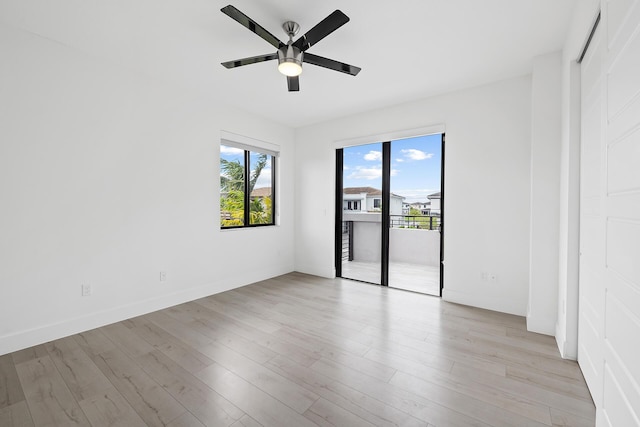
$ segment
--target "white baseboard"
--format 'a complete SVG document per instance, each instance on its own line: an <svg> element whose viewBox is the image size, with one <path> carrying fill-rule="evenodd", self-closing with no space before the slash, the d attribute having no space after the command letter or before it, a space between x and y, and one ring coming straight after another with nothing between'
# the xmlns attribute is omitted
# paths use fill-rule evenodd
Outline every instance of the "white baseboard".
<svg viewBox="0 0 640 427"><path fill-rule="evenodd" d="M518 307L513 307L513 302L506 298L497 298L471 294L449 290L445 287L443 288L442 299L445 301L481 308L524 317L526 312L526 307L516 308Z"/></svg>
<svg viewBox="0 0 640 427"><path fill-rule="evenodd" d="M290 272L291 271L262 271L260 272L252 272L231 280L227 279L209 283L182 291L167 294L104 310L99 311L86 315L10 334L0 337L0 355L2 355L85 331L187 302L233 289Z"/></svg>
<svg viewBox="0 0 640 427"><path fill-rule="evenodd" d="M316 276L331 279L335 278L335 268L331 267L332 268L320 268L315 265L302 265L296 264L295 271L302 273Z"/></svg>
<svg viewBox="0 0 640 427"><path fill-rule="evenodd" d="M548 319L533 315L529 314L526 318L527 329L528 331L551 336L555 336L556 332L555 323L556 319Z"/></svg>

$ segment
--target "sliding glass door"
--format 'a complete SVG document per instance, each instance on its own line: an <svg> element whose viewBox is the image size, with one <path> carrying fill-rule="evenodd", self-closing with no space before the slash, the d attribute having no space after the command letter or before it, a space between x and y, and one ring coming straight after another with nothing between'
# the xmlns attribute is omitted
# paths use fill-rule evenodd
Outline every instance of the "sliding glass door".
<svg viewBox="0 0 640 427"><path fill-rule="evenodd" d="M437 134L379 143L347 147L336 151L336 274L341 277L433 295L440 295L442 280L443 184L443 164L444 134Z"/></svg>
<svg viewBox="0 0 640 427"><path fill-rule="evenodd" d="M440 295L440 285L442 202L441 174L442 156L442 136L438 134L391 141L391 162L390 185L391 196L389 234L389 286L412 291L434 295Z"/></svg>
<svg viewBox="0 0 640 427"><path fill-rule="evenodd" d="M382 209L382 143L370 144L346 148L342 150L343 163L341 172L343 183L341 190L342 194L340 207L342 215L340 240L341 244L341 257L342 277L381 285L382 237L381 215Z"/></svg>

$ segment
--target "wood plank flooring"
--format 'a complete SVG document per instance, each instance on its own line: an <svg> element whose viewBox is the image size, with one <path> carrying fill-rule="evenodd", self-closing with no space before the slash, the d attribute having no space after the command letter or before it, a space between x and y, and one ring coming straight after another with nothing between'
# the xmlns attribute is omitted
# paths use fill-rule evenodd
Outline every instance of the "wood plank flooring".
<svg viewBox="0 0 640 427"><path fill-rule="evenodd" d="M432 266L421 264L389 261L389 287L399 289L412 291L430 295L440 296L440 275L439 266ZM381 278L381 266L379 262L347 261L343 260L342 265L342 277L376 284L380 284Z"/></svg>
<svg viewBox="0 0 640 427"><path fill-rule="evenodd" d="M595 409L577 364L560 358L553 338L526 332L524 318L443 302L439 298L338 279L332 280L294 273L110 325L0 357L0 426L231 426L235 427L276 426L594 426Z"/></svg>

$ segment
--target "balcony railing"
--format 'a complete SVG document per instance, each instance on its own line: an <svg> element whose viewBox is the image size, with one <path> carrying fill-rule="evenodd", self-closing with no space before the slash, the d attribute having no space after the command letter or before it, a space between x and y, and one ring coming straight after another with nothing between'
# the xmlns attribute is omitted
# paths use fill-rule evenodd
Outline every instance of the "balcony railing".
<svg viewBox="0 0 640 427"><path fill-rule="evenodd" d="M410 215L390 215L390 228L408 228L412 229L435 230L440 230L441 218L438 216Z"/></svg>
<svg viewBox="0 0 640 427"><path fill-rule="evenodd" d="M441 218L436 216L408 215L392 215L391 227L389 231L389 260L395 262L434 266L438 266L440 262L440 236ZM381 222L370 217L370 221L356 220L342 221L341 234L341 257L343 263L352 261L363 262L379 262L381 258L380 244Z"/></svg>

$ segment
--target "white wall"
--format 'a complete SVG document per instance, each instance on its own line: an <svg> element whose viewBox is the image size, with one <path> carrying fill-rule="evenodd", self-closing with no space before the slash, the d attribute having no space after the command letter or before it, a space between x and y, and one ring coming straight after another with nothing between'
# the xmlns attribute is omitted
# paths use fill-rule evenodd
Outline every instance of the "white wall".
<svg viewBox="0 0 640 427"><path fill-rule="evenodd" d="M557 316L559 250L558 249L559 197L559 162L561 131L561 51L535 57L532 76L531 155L531 212L530 235L530 274L529 297L527 312L527 330L554 336Z"/></svg>
<svg viewBox="0 0 640 427"><path fill-rule="evenodd" d="M215 99L205 99L136 74L60 44L11 27L0 25L0 189L0 354L294 270L293 244L293 131L217 104ZM281 145L279 181L280 226L247 230L219 231L218 143L223 130ZM81 283L91 284L94 295L81 298ZM167 282L159 283L159 271L167 271ZM237 255L247 250L251 251L250 262Z"/></svg>
<svg viewBox="0 0 640 427"><path fill-rule="evenodd" d="M296 178L295 209L296 217L305 219L296 223L296 270L327 277L334 277L333 216L334 199L335 141L359 138L365 143L368 135L393 135L434 124L444 124L446 128L445 271L443 299L525 316L528 296L529 268L529 228L531 79L527 76L357 115L296 130ZM477 206L483 206L488 194L494 199L492 212L482 217L478 215ZM496 282L481 281L482 271L496 274Z"/></svg>
<svg viewBox="0 0 640 427"><path fill-rule="evenodd" d="M352 223L353 227L353 261L377 263L381 261L381 214L368 214L374 215L378 218L370 218L369 221L355 221Z"/></svg>
<svg viewBox="0 0 640 427"><path fill-rule="evenodd" d="M578 282L579 260L579 228L580 132L580 69L576 62L591 28L600 5L600 0L585 0L576 2L572 21L568 28L567 37L563 48L562 67L562 108L560 160L560 201L559 246L558 314L555 335L562 357L573 359L577 358L578 322Z"/></svg>
<svg viewBox="0 0 640 427"><path fill-rule="evenodd" d="M440 232L435 230L428 230L401 228L390 228L389 245L389 257L390 261L409 263L438 267L440 263Z"/></svg>

